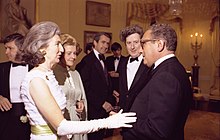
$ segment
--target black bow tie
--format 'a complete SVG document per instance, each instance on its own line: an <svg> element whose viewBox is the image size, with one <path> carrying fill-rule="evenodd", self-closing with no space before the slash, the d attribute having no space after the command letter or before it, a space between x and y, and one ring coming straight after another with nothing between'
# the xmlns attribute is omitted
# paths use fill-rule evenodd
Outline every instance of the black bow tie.
<svg viewBox="0 0 220 140"><path fill-rule="evenodd" d="M134 58L130 58L130 63L131 63L136 60L137 61L138 61L138 57Z"/></svg>
<svg viewBox="0 0 220 140"><path fill-rule="evenodd" d="M119 60L119 57L114 57L114 60Z"/></svg>
<svg viewBox="0 0 220 140"><path fill-rule="evenodd" d="M12 63L12 67L21 66L26 66L26 64L22 63Z"/></svg>
<svg viewBox="0 0 220 140"><path fill-rule="evenodd" d="M98 54L98 56L100 60L101 62L101 60L104 61L105 61L105 56L102 54Z"/></svg>

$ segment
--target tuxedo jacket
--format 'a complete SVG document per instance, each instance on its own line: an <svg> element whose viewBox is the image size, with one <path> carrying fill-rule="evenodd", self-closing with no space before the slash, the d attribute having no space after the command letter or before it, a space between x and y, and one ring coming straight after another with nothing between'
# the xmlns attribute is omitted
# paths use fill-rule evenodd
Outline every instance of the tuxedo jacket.
<svg viewBox="0 0 220 140"><path fill-rule="evenodd" d="M12 108L8 111L3 111L5 112L0 111L0 123L1 121L0 130L0 139L5 139L3 138L11 139L12 133L14 133L13 129L17 127L18 126L20 127L18 128L17 128L16 133L20 133L20 134L24 133L21 131L24 129L26 129L25 131L27 132L23 138L24 139L28 139L26 138L30 135L30 128L28 123L23 124L23 123L20 122L19 117L22 115L26 115L26 112L24 108L24 104L22 103L12 103ZM9 61L7 62L0 63L0 95L1 95L6 98L11 102L10 99L10 74L11 62ZM8 134L7 131L12 132L9 136L5 136ZM29 71L31 68L32 67L29 67ZM13 123L13 124L11 123L12 121ZM11 127L12 129L10 129ZM26 126L23 126L24 125ZM28 136L27 135L28 133Z"/></svg>
<svg viewBox="0 0 220 140"><path fill-rule="evenodd" d="M106 64L108 72L113 71L115 71L115 64L114 66L115 59L113 58L116 58L112 55L113 56L108 56L106 59ZM115 91L119 92L119 77L110 77L112 84L112 85L113 90L117 90ZM119 61L118 66L116 70L117 73L119 73L119 67L120 63L124 60L122 59L126 59L127 58L121 55Z"/></svg>
<svg viewBox="0 0 220 140"><path fill-rule="evenodd" d="M128 91L127 80L127 65L129 62L129 56L127 57L121 61L121 62L118 69L119 69L119 91L120 95L119 104L123 109L125 112L129 110L135 98L139 92L143 87L146 82L147 81L149 68L141 62L133 80L133 81L129 90Z"/></svg>
<svg viewBox="0 0 220 140"><path fill-rule="evenodd" d="M166 60L160 64L151 72L150 76L151 78L137 96L134 101L129 111L133 111L137 113L137 122L132 125L134 126L123 133L123 140L177 140L184 140L184 127L190 108L190 104L192 100L192 93L190 81L184 68L177 59L175 56Z"/></svg>
<svg viewBox="0 0 220 140"><path fill-rule="evenodd" d="M109 78L109 75L106 77L99 59L95 56L94 52L91 52L82 59L83 66L79 71L84 87L87 100L88 104L88 119L97 119L99 118L108 116L108 114L102 107L102 106L104 103L106 101L112 104L114 102L114 98L112 94L113 90L112 89L111 82ZM108 82L106 80L107 77Z"/></svg>

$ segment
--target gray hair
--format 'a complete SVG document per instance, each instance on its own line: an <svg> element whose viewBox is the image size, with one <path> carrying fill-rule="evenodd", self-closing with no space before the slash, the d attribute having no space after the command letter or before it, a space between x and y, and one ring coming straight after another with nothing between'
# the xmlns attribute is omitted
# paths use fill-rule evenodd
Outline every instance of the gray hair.
<svg viewBox="0 0 220 140"><path fill-rule="evenodd" d="M157 39L162 39L166 41L166 44L167 50L172 51L176 51L177 45L177 35L175 31L170 25L166 24L154 24L150 26L148 30L152 31L151 32L151 34L152 38Z"/></svg>
<svg viewBox="0 0 220 140"><path fill-rule="evenodd" d="M45 48L47 48L51 38L52 38L56 35L60 35L60 30L57 24L53 22L47 21L43 22L40 22L36 24L30 29L25 38L23 45L22 44L23 53L22 60L31 65L36 66L44 62L45 61L44 57L45 53L40 52L40 49Z"/></svg>

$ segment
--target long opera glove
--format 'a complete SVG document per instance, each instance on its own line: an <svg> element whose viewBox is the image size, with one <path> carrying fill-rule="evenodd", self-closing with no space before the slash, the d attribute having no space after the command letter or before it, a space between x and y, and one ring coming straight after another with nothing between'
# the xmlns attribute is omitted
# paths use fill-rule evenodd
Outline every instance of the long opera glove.
<svg viewBox="0 0 220 140"><path fill-rule="evenodd" d="M135 117L136 113L128 112L130 113L122 113L122 110L119 111L119 112L113 115L108 117L109 118L95 120L87 121L68 121L64 119L60 124L57 130L57 134L60 135L78 134L82 134L94 132L100 130L98 129L108 128L108 129L124 127L131 127L133 126L129 123L133 123L136 122L137 117Z"/></svg>

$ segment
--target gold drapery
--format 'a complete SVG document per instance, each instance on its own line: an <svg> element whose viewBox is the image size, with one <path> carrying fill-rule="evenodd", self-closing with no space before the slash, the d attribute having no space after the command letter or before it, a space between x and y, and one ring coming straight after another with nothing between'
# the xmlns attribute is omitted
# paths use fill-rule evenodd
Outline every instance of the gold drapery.
<svg viewBox="0 0 220 140"><path fill-rule="evenodd" d="M144 3L132 2L128 2L127 5L127 19L126 24L127 26L131 24L130 23L131 19L134 19L139 21L143 21L150 20L150 21L154 20L162 15L167 11L169 10L169 6L165 4L149 3Z"/></svg>
<svg viewBox="0 0 220 140"><path fill-rule="evenodd" d="M213 15L210 22L210 29L209 30L211 35L214 30L215 24L218 19L219 22L219 17L220 17L219 13L219 9L216 9L216 10Z"/></svg>
<svg viewBox="0 0 220 140"><path fill-rule="evenodd" d="M179 16L168 16L170 17L165 16L165 12L166 14L169 10L169 6L168 4L150 3L131 2L130 2L128 2L127 5L127 13L126 22L126 26L128 26L131 24L131 20L136 20L140 22L150 22L150 24L156 23L155 22L159 19L161 19L173 22L178 22L180 27L180 31L182 31L182 18Z"/></svg>

